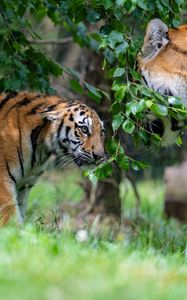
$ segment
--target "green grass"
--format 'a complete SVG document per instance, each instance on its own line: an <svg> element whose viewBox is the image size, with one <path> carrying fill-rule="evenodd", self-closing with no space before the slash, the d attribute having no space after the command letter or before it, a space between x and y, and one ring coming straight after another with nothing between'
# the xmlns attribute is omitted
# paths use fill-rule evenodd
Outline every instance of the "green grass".
<svg viewBox="0 0 187 300"><path fill-rule="evenodd" d="M179 300L186 299L187 291L187 263L185 255L186 239L186 228L174 220L166 221L162 215L163 186L160 182L143 182L138 185L142 200L141 211L142 219L140 223L133 222L134 216L134 196L128 185L122 184L121 193L124 209L124 216L128 225L122 227L116 241L99 240L96 236L89 235L87 240L82 243L77 241L76 236L68 230L61 231L42 229L34 221L41 215L45 216L54 206L58 207L59 203L68 200L80 201L82 194L81 187L73 184L67 180L71 176L78 181L79 174L67 174L60 179L55 173L51 185L44 177L33 190L30 195L29 216L26 225L21 229L11 226L1 229L0 250L0 299L7 300L62 300L122 300ZM32 224L29 220L33 220Z"/></svg>

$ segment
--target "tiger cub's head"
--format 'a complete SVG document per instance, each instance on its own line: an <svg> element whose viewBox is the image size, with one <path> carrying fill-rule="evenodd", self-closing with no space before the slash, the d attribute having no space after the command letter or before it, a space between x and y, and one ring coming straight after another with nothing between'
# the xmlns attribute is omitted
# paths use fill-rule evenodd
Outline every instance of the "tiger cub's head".
<svg viewBox="0 0 187 300"><path fill-rule="evenodd" d="M105 161L104 140L104 130L103 123L95 111L89 107L78 101L70 101L61 103L52 111L46 111L42 113L44 117L51 121L52 134L50 133L51 138L48 139L48 145L52 143L52 151L59 156L65 156L69 159L74 161L78 166L82 167L94 165L97 165Z"/></svg>
<svg viewBox="0 0 187 300"><path fill-rule="evenodd" d="M138 68L141 74L143 82L150 88L165 96L171 96L180 97L180 98L187 109L187 25L182 25L177 28L169 28L161 19L152 19L147 26L146 33L144 39L144 43L137 59L138 61ZM147 128L149 132L159 134L162 138L162 145L166 146L174 143L183 126L187 123L183 121L180 122L173 118L174 117L159 119L155 116L151 123L149 123Z"/></svg>

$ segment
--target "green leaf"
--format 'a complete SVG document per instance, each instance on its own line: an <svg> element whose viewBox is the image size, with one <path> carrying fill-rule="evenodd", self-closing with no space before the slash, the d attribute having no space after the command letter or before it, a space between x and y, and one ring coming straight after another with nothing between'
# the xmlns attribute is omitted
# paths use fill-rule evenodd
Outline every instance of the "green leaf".
<svg viewBox="0 0 187 300"><path fill-rule="evenodd" d="M113 131L115 131L120 127L124 120L124 116L120 113L118 114L113 117L112 124Z"/></svg>
<svg viewBox="0 0 187 300"><path fill-rule="evenodd" d="M146 103L143 99L139 101L129 102L126 104L126 115L128 116L132 113L134 115L135 115L140 112L144 110L146 107Z"/></svg>
<svg viewBox="0 0 187 300"><path fill-rule="evenodd" d="M86 17L89 22L92 23L96 23L101 17L100 12L99 14L96 10L92 9L89 9L87 13L87 17Z"/></svg>
<svg viewBox="0 0 187 300"><path fill-rule="evenodd" d="M124 99L127 89L127 87L125 86L120 86L116 92L115 93L115 99L119 102L120 102Z"/></svg>
<svg viewBox="0 0 187 300"><path fill-rule="evenodd" d="M129 158L123 154L124 155L118 155L118 156L116 160L120 167L126 171L128 171L130 167L130 165Z"/></svg>
<svg viewBox="0 0 187 300"><path fill-rule="evenodd" d="M150 109L153 104L153 101L149 100L147 101L146 102L146 107Z"/></svg>
<svg viewBox="0 0 187 300"><path fill-rule="evenodd" d="M128 119L123 123L122 127L124 131L130 134L132 134L135 129L135 125L134 124L131 120Z"/></svg>
<svg viewBox="0 0 187 300"><path fill-rule="evenodd" d="M182 105L182 102L180 98L176 97L172 97L174 96L168 98L169 105L170 104L174 106Z"/></svg>
<svg viewBox="0 0 187 300"><path fill-rule="evenodd" d="M83 92L83 88L82 87L77 80L73 79L71 79L70 82L70 87L76 92L80 94L84 93Z"/></svg>
<svg viewBox="0 0 187 300"><path fill-rule="evenodd" d="M115 53L117 57L118 58L120 54L125 54L128 47L129 46L127 42L125 41L122 42L122 43L115 47Z"/></svg>
<svg viewBox="0 0 187 300"><path fill-rule="evenodd" d="M152 91L146 87L142 87L141 90L140 90L143 95L148 97L152 97L153 95L153 91Z"/></svg>
<svg viewBox="0 0 187 300"><path fill-rule="evenodd" d="M150 108L151 110L151 111L160 116L167 116L168 112L168 110L166 106L158 104L153 103Z"/></svg>
<svg viewBox="0 0 187 300"><path fill-rule="evenodd" d="M68 67L64 67L63 65L62 69L65 70L63 71L76 79L80 80L81 76L80 73L73 69Z"/></svg>
<svg viewBox="0 0 187 300"><path fill-rule="evenodd" d="M122 76L125 72L125 70L126 69L122 68L118 67L120 68L116 68L114 72L113 77L118 77Z"/></svg>
<svg viewBox="0 0 187 300"><path fill-rule="evenodd" d="M106 143L106 148L107 152L111 154L111 155L115 155L117 150L119 149L119 143L116 139L112 138L111 138L107 140Z"/></svg>
<svg viewBox="0 0 187 300"><path fill-rule="evenodd" d="M103 3L105 9L108 9L112 7L113 5L113 1L111 0L102 0L102 4Z"/></svg>
<svg viewBox="0 0 187 300"><path fill-rule="evenodd" d="M113 50L115 47L116 43L120 43L123 42L124 38L122 33L117 31L113 31L108 35L108 39L107 39L109 47L111 47Z"/></svg>
<svg viewBox="0 0 187 300"><path fill-rule="evenodd" d="M145 145L150 145L150 139L151 139L150 135L147 131L143 130L138 130L137 135L138 133L138 135Z"/></svg>
<svg viewBox="0 0 187 300"><path fill-rule="evenodd" d="M99 166L95 169L94 174L99 180L100 178L100 180L105 178L111 176L112 172L113 172L112 165L110 163L106 162L107 163L104 163Z"/></svg>
<svg viewBox="0 0 187 300"><path fill-rule="evenodd" d="M179 146L183 145L183 144L182 140L180 136L178 136L176 142L177 145Z"/></svg>
<svg viewBox="0 0 187 300"><path fill-rule="evenodd" d="M141 162L136 160L132 160L131 165L132 169L136 171L137 171L148 168L151 166L146 162Z"/></svg>
<svg viewBox="0 0 187 300"><path fill-rule="evenodd" d="M86 87L89 91L89 96L94 100L99 103L102 97L102 95L100 91L90 84L89 84L86 82L84 83Z"/></svg>
<svg viewBox="0 0 187 300"><path fill-rule="evenodd" d="M147 3L146 2L148 1L142 0L138 0L138 3L137 3L139 7L146 11L147 9Z"/></svg>
<svg viewBox="0 0 187 300"><path fill-rule="evenodd" d="M136 72L138 71L132 70L131 69L131 74L133 78L134 79L138 81L142 80L141 79L141 77L140 73Z"/></svg>
<svg viewBox="0 0 187 300"><path fill-rule="evenodd" d="M112 65L115 61L115 56L113 51L108 48L106 48L103 52L103 54L105 58L109 63L110 64Z"/></svg>

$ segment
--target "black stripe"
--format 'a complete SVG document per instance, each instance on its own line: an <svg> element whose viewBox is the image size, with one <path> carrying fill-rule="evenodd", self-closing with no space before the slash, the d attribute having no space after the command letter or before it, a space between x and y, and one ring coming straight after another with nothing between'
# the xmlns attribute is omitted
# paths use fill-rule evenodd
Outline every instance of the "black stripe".
<svg viewBox="0 0 187 300"><path fill-rule="evenodd" d="M40 103L35 106L28 112L27 113L26 115L31 115L36 114L38 109L43 105L44 105L44 102L42 102Z"/></svg>
<svg viewBox="0 0 187 300"><path fill-rule="evenodd" d="M177 52L178 52L184 55L187 55L187 51L182 49L176 45L171 42L171 43L168 44L168 46L169 46L174 50Z"/></svg>
<svg viewBox="0 0 187 300"><path fill-rule="evenodd" d="M17 92L14 92L7 94L5 98L2 100L1 99L0 108L1 110L5 104L11 99L15 98L16 97L18 93Z"/></svg>
<svg viewBox="0 0 187 300"><path fill-rule="evenodd" d="M166 91L166 96L174 96L172 92L169 90Z"/></svg>
<svg viewBox="0 0 187 300"><path fill-rule="evenodd" d="M66 138L68 138L68 134L71 128L72 127L67 126L66 129Z"/></svg>
<svg viewBox="0 0 187 300"><path fill-rule="evenodd" d="M21 169L22 176L24 176L24 171L23 162L22 158L23 160L22 156L22 153L20 151L18 147L17 146L17 151L20 165L20 169Z"/></svg>
<svg viewBox="0 0 187 300"><path fill-rule="evenodd" d="M62 140L62 143L67 143L68 142L69 144L69 139L65 138Z"/></svg>
<svg viewBox="0 0 187 300"><path fill-rule="evenodd" d="M12 181L16 184L16 182L15 178L11 173L7 160L6 161L6 167L8 174Z"/></svg>
<svg viewBox="0 0 187 300"><path fill-rule="evenodd" d="M30 99L27 97L24 98L24 99L19 102L20 103L18 103L14 105L18 107L18 108L22 106L25 106L30 103L32 99Z"/></svg>
<svg viewBox="0 0 187 300"><path fill-rule="evenodd" d="M59 126L57 133L57 138L59 138L61 130L63 126L64 122L63 118Z"/></svg>
<svg viewBox="0 0 187 300"><path fill-rule="evenodd" d="M69 121L72 121L73 123L74 120L72 112L69 117Z"/></svg>
<svg viewBox="0 0 187 300"><path fill-rule="evenodd" d="M51 105L48 107L47 106L47 111L51 111L55 109L54 108L60 103L58 101L58 103Z"/></svg>
<svg viewBox="0 0 187 300"><path fill-rule="evenodd" d="M10 107L8 111L6 113L4 117L6 117L12 109L17 108L19 108L23 106L27 106L29 104L34 100L39 99L37 98L42 96L38 94L38 95L32 98L25 97L24 99Z"/></svg>
<svg viewBox="0 0 187 300"><path fill-rule="evenodd" d="M75 136L79 138L80 138L80 136L79 132L74 131Z"/></svg>
<svg viewBox="0 0 187 300"><path fill-rule="evenodd" d="M80 146L80 144L76 146L74 146L76 147L71 149L74 151Z"/></svg>
<svg viewBox="0 0 187 300"><path fill-rule="evenodd" d="M37 113L37 109L39 109L43 104L44 106L45 102L42 102L36 105L36 106L32 108L30 112L27 113L27 115L29 115ZM56 104L51 105L47 107L46 106L45 112L51 111L55 109L54 108L60 103L56 103Z"/></svg>
<svg viewBox="0 0 187 300"><path fill-rule="evenodd" d="M89 118L85 117L84 117L82 121L86 124L85 120Z"/></svg>
<svg viewBox="0 0 187 300"><path fill-rule="evenodd" d="M75 145L80 144L80 141L75 141L70 139L70 143L71 142Z"/></svg>
<svg viewBox="0 0 187 300"><path fill-rule="evenodd" d="M68 154L68 151L66 147L58 140L59 147L60 147L63 152L63 154L66 154L64 155Z"/></svg>
<svg viewBox="0 0 187 300"><path fill-rule="evenodd" d="M78 104L77 101L72 100L68 100L70 101L67 101L67 107L70 107Z"/></svg>
<svg viewBox="0 0 187 300"><path fill-rule="evenodd" d="M146 85L148 86L148 83L144 76L144 75L141 74L143 80Z"/></svg>
<svg viewBox="0 0 187 300"><path fill-rule="evenodd" d="M34 165L36 160L36 152L37 144L37 140L42 130L48 122L48 121L49 120L45 119L42 125L39 125L37 126L33 129L32 130L30 136L31 143L32 147L31 164L31 168L33 168Z"/></svg>
<svg viewBox="0 0 187 300"><path fill-rule="evenodd" d="M19 154L21 159L22 166L24 163L22 148L22 133L20 123L19 116L17 112L17 125L19 133L19 145L20 149L16 148L19 150ZM24 170L23 168L23 174L21 175L24 175Z"/></svg>

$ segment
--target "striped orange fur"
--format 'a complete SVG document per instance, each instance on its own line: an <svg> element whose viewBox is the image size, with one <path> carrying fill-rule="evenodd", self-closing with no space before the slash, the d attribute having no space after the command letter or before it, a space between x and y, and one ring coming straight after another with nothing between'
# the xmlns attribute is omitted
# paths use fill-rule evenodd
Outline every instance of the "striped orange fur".
<svg viewBox="0 0 187 300"><path fill-rule="evenodd" d="M147 26L146 33L144 39L144 43L138 57L138 67L144 82L148 87L166 96L171 96L180 97L184 105L187 107L187 25L183 25L177 28L171 28L169 29L167 25L159 19L152 19ZM165 117L158 119L158 117L151 118L147 128L148 131L159 134L162 138L162 145L167 146L175 143L178 136L186 123L183 119L181 122L172 117Z"/></svg>
<svg viewBox="0 0 187 300"><path fill-rule="evenodd" d="M146 84L151 88L165 95L171 95L181 97L185 105L187 106L187 25L182 25L176 29L170 28L159 19L153 19L147 26L146 33L144 39L144 43L142 47L141 51L138 56L138 66L141 73Z"/></svg>
<svg viewBox="0 0 187 300"><path fill-rule="evenodd" d="M0 99L0 170L1 174L0 195L0 224L6 223L13 215L17 215L21 223L25 214L26 204L26 197L29 190L34 184L38 178L46 168L51 154L61 158L66 157L72 160L79 166L87 166L96 165L104 160L105 156L104 151L104 142L103 125L96 112L79 101L67 101L59 96L48 96L35 93L21 92L14 92L7 94L1 94Z"/></svg>

